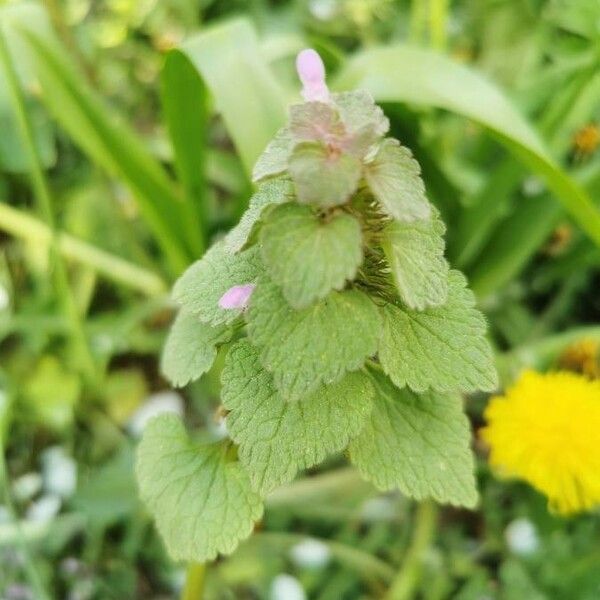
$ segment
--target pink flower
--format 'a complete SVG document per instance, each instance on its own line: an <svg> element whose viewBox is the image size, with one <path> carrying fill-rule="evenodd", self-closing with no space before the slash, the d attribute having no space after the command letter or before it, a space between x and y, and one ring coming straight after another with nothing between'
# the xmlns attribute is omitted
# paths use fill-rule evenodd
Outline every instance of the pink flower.
<svg viewBox="0 0 600 600"><path fill-rule="evenodd" d="M247 308L250 298L255 288L255 284L245 284L243 285L237 285L232 287L223 294L219 300L219 306L224 309L241 309L243 310Z"/></svg>
<svg viewBox="0 0 600 600"><path fill-rule="evenodd" d="M298 55L296 61L296 66L299 77L303 85L302 96L307 101L330 102L329 90L325 82L325 70L323 62L318 53L312 49L304 49Z"/></svg>

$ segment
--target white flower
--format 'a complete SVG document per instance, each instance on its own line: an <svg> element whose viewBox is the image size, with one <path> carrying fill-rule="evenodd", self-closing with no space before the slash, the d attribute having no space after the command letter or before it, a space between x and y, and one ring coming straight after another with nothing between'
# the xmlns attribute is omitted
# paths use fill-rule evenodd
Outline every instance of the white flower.
<svg viewBox="0 0 600 600"><path fill-rule="evenodd" d="M57 446L53 446L44 451L41 457L44 488L47 493L57 495L64 499L69 498L75 492L77 481L77 465L73 458L67 454L63 447Z"/></svg>
<svg viewBox="0 0 600 600"><path fill-rule="evenodd" d="M38 500L30 505L27 511L26 516L27 519L33 521L43 522L52 520L60 511L62 502L60 497L57 495L44 495Z"/></svg>
<svg viewBox="0 0 600 600"><path fill-rule="evenodd" d="M324 567L329 562L330 556L330 551L328 546L322 542L308 537L307 539L297 544L290 549L290 555L293 562L299 567L314 568Z"/></svg>
<svg viewBox="0 0 600 600"><path fill-rule="evenodd" d="M128 429L134 436L139 437L141 436L147 423L154 417L161 414L172 413L182 417L184 408L183 401L180 395L173 391L163 391L153 394L148 397L146 402L132 415L128 425Z"/></svg>
<svg viewBox="0 0 600 600"><path fill-rule="evenodd" d="M12 492L15 499L20 502L25 502L30 500L40 492L42 488L42 478L40 474L36 472L30 472L19 477L12 483Z"/></svg>
<svg viewBox="0 0 600 600"><path fill-rule="evenodd" d="M280 574L274 578L271 585L270 596L270 600L306 600L307 596L300 582L293 576L286 574Z"/></svg>
<svg viewBox="0 0 600 600"><path fill-rule="evenodd" d="M533 553L539 548L539 539L534 524L526 518L519 518L512 521L506 528L505 533L505 537L508 547L514 554L521 555L528 555Z"/></svg>

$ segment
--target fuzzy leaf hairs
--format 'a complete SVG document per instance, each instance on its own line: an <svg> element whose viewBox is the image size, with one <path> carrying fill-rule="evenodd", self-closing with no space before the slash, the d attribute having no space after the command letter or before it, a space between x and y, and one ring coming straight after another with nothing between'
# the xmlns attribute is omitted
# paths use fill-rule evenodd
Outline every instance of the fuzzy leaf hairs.
<svg viewBox="0 0 600 600"><path fill-rule="evenodd" d="M167 340L162 359L163 374L180 387L208 372L219 350L226 355L221 377L228 438L214 443L194 442L176 417L158 417L150 424L138 449L137 470L141 493L173 558L202 562L232 551L262 514L262 498L277 486L291 481L301 470L317 465L332 453L344 451L363 476L381 490L399 490L410 497L469 507L477 503L468 421L463 411L461 393L496 388L496 376L484 320L462 273L450 269L444 257L444 224L427 199L418 163L397 140L385 137L390 123L367 91L331 93L326 85L324 65L315 50L301 51L296 62L304 101L289 108L289 119L257 161L253 175L257 188L240 223L183 274L172 292L181 309Z"/></svg>

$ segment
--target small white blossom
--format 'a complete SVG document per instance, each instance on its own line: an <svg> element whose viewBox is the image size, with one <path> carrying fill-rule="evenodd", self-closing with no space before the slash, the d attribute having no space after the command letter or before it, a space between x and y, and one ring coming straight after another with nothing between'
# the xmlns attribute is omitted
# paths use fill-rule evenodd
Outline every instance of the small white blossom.
<svg viewBox="0 0 600 600"><path fill-rule="evenodd" d="M298 567L313 568L318 568L323 567L329 562L330 556L330 551L328 546L322 542L308 537L307 539L297 544L290 549L290 555L292 560Z"/></svg>
<svg viewBox="0 0 600 600"><path fill-rule="evenodd" d="M26 514L26 518L31 521L43 522L52 520L60 511L62 502L60 497L57 495L44 495L38 500L30 505Z"/></svg>
<svg viewBox="0 0 600 600"><path fill-rule="evenodd" d="M43 471L43 478L44 488L47 493L54 494L66 499L73 495L75 491L77 482L77 465L74 459L60 446L53 446L44 451L41 458Z"/></svg>
<svg viewBox="0 0 600 600"><path fill-rule="evenodd" d="M270 596L270 600L306 600L307 596L300 582L293 576L286 574L281 574L275 577L271 585Z"/></svg>
<svg viewBox="0 0 600 600"><path fill-rule="evenodd" d="M535 526L532 522L525 518L519 518L512 521L506 528L505 533L505 537L508 547L514 554L521 555L528 555L533 553L539 548L539 540Z"/></svg>
<svg viewBox="0 0 600 600"><path fill-rule="evenodd" d="M179 416L183 415L184 408L183 401L180 395L173 391L163 391L150 395L146 401L132 416L128 425L128 429L134 436L139 437L141 436L147 423L154 417L161 414L169 413L173 413Z"/></svg>

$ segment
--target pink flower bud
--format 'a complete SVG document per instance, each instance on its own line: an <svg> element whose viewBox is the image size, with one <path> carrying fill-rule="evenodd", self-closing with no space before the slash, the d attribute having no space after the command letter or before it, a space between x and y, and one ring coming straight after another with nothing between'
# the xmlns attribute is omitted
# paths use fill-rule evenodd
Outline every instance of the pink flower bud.
<svg viewBox="0 0 600 600"><path fill-rule="evenodd" d="M255 284L246 284L242 285L237 285L232 287L222 295L218 303L221 308L226 309L246 309L248 305L251 296L255 288Z"/></svg>
<svg viewBox="0 0 600 600"><path fill-rule="evenodd" d="M307 101L330 102L329 91L325 82L325 70L323 62L318 53L312 49L304 49L298 55L296 61L296 66L299 77L303 85L302 96Z"/></svg>

